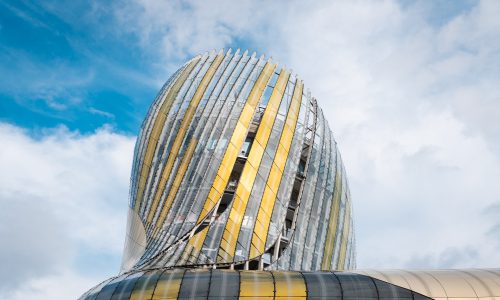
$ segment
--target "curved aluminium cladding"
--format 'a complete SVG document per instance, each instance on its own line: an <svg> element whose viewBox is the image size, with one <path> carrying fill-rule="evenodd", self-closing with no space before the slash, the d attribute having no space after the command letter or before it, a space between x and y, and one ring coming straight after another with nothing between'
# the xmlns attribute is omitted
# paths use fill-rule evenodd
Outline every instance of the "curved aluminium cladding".
<svg viewBox="0 0 500 300"><path fill-rule="evenodd" d="M415 292L437 300L458 299L500 299L500 269L463 269L461 270L356 270L354 273L371 277Z"/></svg>
<svg viewBox="0 0 500 300"><path fill-rule="evenodd" d="M286 270L340 270L353 268L355 264L354 234L349 191L342 161L330 128L315 100L305 89L301 80L269 59L229 50L197 56L180 68L165 84L146 116L136 145L131 179L129 220L122 270L180 266L192 267L214 265L219 268Z"/></svg>
<svg viewBox="0 0 500 300"><path fill-rule="evenodd" d="M361 299L370 300L391 300L420 300L431 299L412 291L368 276L343 272L308 272L286 271L250 271L199 269L176 269L172 270L154 269L154 270L130 272L107 280L89 291L81 298L88 299L230 299L310 299L357 300Z"/></svg>
<svg viewBox="0 0 500 300"><path fill-rule="evenodd" d="M363 299L367 300L386 299L415 300L436 299L440 300L459 299L496 300L500 299L500 269L490 269L407 271L397 270L342 272L249 271L194 269L170 269L158 269L129 272L109 279L87 292L81 299L239 299L317 299L354 300Z"/></svg>

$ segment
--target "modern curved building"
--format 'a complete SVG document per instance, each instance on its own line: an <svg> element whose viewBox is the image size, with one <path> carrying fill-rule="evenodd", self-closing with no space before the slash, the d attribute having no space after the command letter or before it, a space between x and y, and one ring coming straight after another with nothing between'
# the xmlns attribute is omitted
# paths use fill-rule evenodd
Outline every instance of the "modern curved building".
<svg viewBox="0 0 500 300"><path fill-rule="evenodd" d="M345 170L335 140L321 109L298 77L269 59L229 50L200 55L187 62L165 84L147 114L136 144L132 171L127 232L121 274L102 283L87 292L82 299L273 298L348 299L413 299L466 297L475 299L485 297L500 299L500 274L499 270L404 272L351 271L355 268L355 239L350 196ZM455 297L453 288L459 281L466 291Z"/></svg>

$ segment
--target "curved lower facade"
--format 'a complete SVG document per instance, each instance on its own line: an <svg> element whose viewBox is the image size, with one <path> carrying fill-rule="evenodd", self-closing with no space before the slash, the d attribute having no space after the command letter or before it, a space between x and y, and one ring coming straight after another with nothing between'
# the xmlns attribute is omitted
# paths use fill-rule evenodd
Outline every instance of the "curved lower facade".
<svg viewBox="0 0 500 300"><path fill-rule="evenodd" d="M324 272L272 271L247 271L208 269L153 269L155 270L134 271L111 278L86 293L83 299L251 299L306 299L359 300L394 299L413 300L436 299L440 300L463 299L491 300L500 299L500 269L438 270L363 270L352 272Z"/></svg>
<svg viewBox="0 0 500 300"><path fill-rule="evenodd" d="M311 299L500 299L500 278L498 270L428 271L354 271L356 264L355 238L350 195L346 174L336 142L320 107L298 77L264 56L229 50L202 54L188 61L166 82L148 111L136 143L132 170L126 240L120 274L89 290L81 299L190 299L247 298L278 299L282 298ZM457 289L469 284L470 289ZM442 290L430 289L439 285Z"/></svg>
<svg viewBox="0 0 500 300"><path fill-rule="evenodd" d="M87 293L86 299L248 299L254 298L263 299L362 299L430 299L412 291L377 279L362 275L343 272L303 272L281 271L250 271L191 269L177 269L175 270L154 270L133 272L112 278Z"/></svg>
<svg viewBox="0 0 500 300"><path fill-rule="evenodd" d="M357 270L353 272L379 280L410 290L418 294L425 295L431 298L440 300L453 299L500 299L500 269L465 269L461 270Z"/></svg>

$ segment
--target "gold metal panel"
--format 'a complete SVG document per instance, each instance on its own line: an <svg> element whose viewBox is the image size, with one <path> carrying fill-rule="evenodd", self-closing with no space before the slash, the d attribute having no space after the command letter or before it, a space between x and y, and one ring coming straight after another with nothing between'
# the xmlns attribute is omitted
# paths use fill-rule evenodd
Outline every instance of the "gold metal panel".
<svg viewBox="0 0 500 300"><path fill-rule="evenodd" d="M332 203L330 211L330 215L327 232L325 245L321 268L321 269L326 271L331 269L331 265L334 246L334 244L337 234L337 229L339 221L338 219L339 217L340 203L341 187L342 175L340 171L340 164L341 163L337 162L337 169L335 177L335 184Z"/></svg>
<svg viewBox="0 0 500 300"><path fill-rule="evenodd" d="M265 250L265 245L267 238L267 232L268 230L273 207L276 200L276 194L279 188L283 175L282 173L285 167L288 156L288 152L290 148L298 116L298 111L288 110L286 120L293 120L293 130L286 130L282 131L277 151L274 157L261 202L257 216L257 220L254 229L252 237L252 244L255 246L250 249L250 259L257 257L263 254ZM290 107L296 105L300 105L302 98L302 93L303 85L301 81L297 81L294 90ZM279 88L284 91L286 86L287 85L280 85ZM278 89L278 84L276 86Z"/></svg>
<svg viewBox="0 0 500 300"><path fill-rule="evenodd" d="M306 290L306 285L301 273L297 272L290 272L281 271L277 272L272 272L274 276L275 284L275 297L307 297Z"/></svg>
<svg viewBox="0 0 500 300"><path fill-rule="evenodd" d="M269 176L268 176L266 188L270 188L274 193L276 193L279 187L280 181L281 181L282 173L277 170L273 172L270 172ZM277 168L275 164L273 164L272 168ZM275 160L277 159L275 156Z"/></svg>
<svg viewBox="0 0 500 300"><path fill-rule="evenodd" d="M226 226L228 229L233 230L234 227L235 229L235 224L232 220L228 220L226 224Z"/></svg>
<svg viewBox="0 0 500 300"><path fill-rule="evenodd" d="M245 166L239 181L238 186L236 190L236 194L241 196L239 192L239 190L240 186L241 186L251 191L254 183L257 172L257 171L252 165L255 164L258 166L259 161L253 161L255 162L251 165L248 164L246 165ZM247 197L246 199L242 199L242 201L247 201ZM258 160L258 158L255 159Z"/></svg>
<svg viewBox="0 0 500 300"><path fill-rule="evenodd" d="M216 57L206 72L190 102L182 121L181 125L177 133L173 144L168 156L167 162L165 164L161 174L161 178L148 214L147 222L151 223L158 206L169 176L170 176L173 166L179 150L185 137L185 135L191 122L197 107L209 83L223 59L224 54L220 53Z"/></svg>
<svg viewBox="0 0 500 300"><path fill-rule="evenodd" d="M220 195L224 192L225 188L225 180L218 175L217 174L214 180L213 187L218 193ZM224 171L221 175L225 177L227 176L227 173L226 175Z"/></svg>
<svg viewBox="0 0 500 300"><path fill-rule="evenodd" d="M240 145L238 141L244 141L245 138L247 134L248 127L247 123L243 123L240 121L238 121L234 131L233 132L233 136L230 144L236 145ZM232 140L236 140L237 141L236 143ZM237 150L242 147L236 147L238 148Z"/></svg>
<svg viewBox="0 0 500 300"><path fill-rule="evenodd" d="M181 284L184 273L184 270L175 269L171 271L165 271L160 278L157 284L152 300L177 299Z"/></svg>
<svg viewBox="0 0 500 300"><path fill-rule="evenodd" d="M255 223L254 230L254 232L256 232L258 236L262 238L262 237L266 231L263 225L257 220ZM256 243L255 245L257 245Z"/></svg>
<svg viewBox="0 0 500 300"><path fill-rule="evenodd" d="M154 291L156 280L153 276L143 275L142 276L144 277L139 278L132 291L132 294L130 294L130 300L138 300L148 298L148 299L152 297ZM148 276L145 279L144 276Z"/></svg>
<svg viewBox="0 0 500 300"><path fill-rule="evenodd" d="M255 140L262 141L268 140L271 133L271 127L272 129L274 119L272 120L268 120L270 119L263 118L260 123L259 126L256 136ZM267 108L266 111L268 111Z"/></svg>
<svg viewBox="0 0 500 300"><path fill-rule="evenodd" d="M287 127L289 126L285 126L283 133L281 137L280 143L286 150L286 146L291 144L293 137L293 130L291 130ZM294 118L296 123L297 118ZM287 152L288 153L289 149ZM292 119L291 117L290 119Z"/></svg>
<svg viewBox="0 0 500 300"><path fill-rule="evenodd" d="M261 209L259 210L259 214L257 219L259 220L264 219L259 217L262 216L260 215L269 217L275 201L276 195L272 189L270 188L266 188L263 195L261 205ZM278 174L278 171L274 173ZM267 232L267 227L266 230Z"/></svg>
<svg viewBox="0 0 500 300"><path fill-rule="evenodd" d="M251 121L255 110L252 106L248 105L250 106L244 106L239 118L239 122L246 125L250 124ZM246 136L246 128L244 132L241 136Z"/></svg>
<svg viewBox="0 0 500 300"><path fill-rule="evenodd" d="M254 248L254 251L259 251L256 249L259 249L265 247L265 245L263 241L257 237L258 238L253 238L252 241L252 248Z"/></svg>
<svg viewBox="0 0 500 300"><path fill-rule="evenodd" d="M271 300L274 296L274 284L272 275L270 272L248 271L241 271L240 274L240 299L244 297L270 297Z"/></svg>
<svg viewBox="0 0 500 300"><path fill-rule="evenodd" d="M251 150L248 156L247 162L254 168L259 166L264 152L264 148L261 145L258 140L255 140L252 145Z"/></svg>
<svg viewBox="0 0 500 300"><path fill-rule="evenodd" d="M149 273L142 275L138 280L135 285L130 297L130 300L152 299L151 298L155 289L159 274L162 273L159 271L153 271Z"/></svg>
<svg viewBox="0 0 500 300"><path fill-rule="evenodd" d="M197 139L192 138L188 147L182 159L181 164L177 172L171 189L162 207L160 215L157 224L158 227L162 226L164 221L181 184L183 178L188 167L197 144Z"/></svg>
<svg viewBox="0 0 500 300"><path fill-rule="evenodd" d="M242 193L240 189L252 190L263 155L266 146L269 140L272 126L277 114L277 110L283 97L283 92L280 92L279 89L274 89L271 95L255 137L254 143L247 158L247 162L244 167L235 193L236 195L229 216L229 220L232 220L236 227L230 230L227 226L224 230L223 237L228 243L221 243L220 248L224 250L229 256L231 260L236 250L236 244L238 235L249 199L249 193ZM281 86L285 86L290 74L283 69L276 82L276 87Z"/></svg>
<svg viewBox="0 0 500 300"><path fill-rule="evenodd" d="M189 75L200 59L198 56L197 58L192 60L180 75L167 93L163 102L157 114L158 114L154 121L152 130L148 141L143 163L141 167L139 184L136 196L135 211L138 211L143 198L143 194L147 178L149 173L154 151L157 145L158 140L165 123L166 117L170 109L172 104L180 89Z"/></svg>
<svg viewBox="0 0 500 300"><path fill-rule="evenodd" d="M208 232L209 227L208 226L196 234L190 239L189 238L188 244L185 249L184 253L191 251L192 256L190 258L187 262L189 264L196 264L196 260L203 245L203 243L205 239Z"/></svg>
<svg viewBox="0 0 500 300"><path fill-rule="evenodd" d="M264 67L256 82L252 88L242 111L243 119L241 114L240 118L232 135L230 142L234 147L231 151L235 151L229 154L227 149L222 160L221 164L225 166L233 166L236 160L237 155L243 144L251 119L248 115L254 116L253 115L256 105L263 93L265 87L276 67L276 64L268 62ZM197 222L198 223L206 217L206 214L212 210L216 203L212 201L206 201ZM226 180L226 186L230 176L226 177L220 176L221 178ZM243 120L246 123L242 123Z"/></svg>

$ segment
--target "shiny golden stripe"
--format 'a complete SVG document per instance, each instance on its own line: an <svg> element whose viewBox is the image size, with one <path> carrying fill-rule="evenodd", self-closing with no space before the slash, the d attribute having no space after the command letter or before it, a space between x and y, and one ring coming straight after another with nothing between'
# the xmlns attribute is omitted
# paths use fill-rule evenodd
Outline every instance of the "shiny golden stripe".
<svg viewBox="0 0 500 300"><path fill-rule="evenodd" d="M184 274L184 270L174 269L170 271L170 270L164 272L160 278L156 286L152 300L177 299Z"/></svg>
<svg viewBox="0 0 500 300"><path fill-rule="evenodd" d="M342 235L342 239L340 249L339 259L338 261L336 270L344 270L347 247L348 238L350 225L350 204L346 199L346 205L345 203L346 209L344 219L344 225Z"/></svg>
<svg viewBox="0 0 500 300"><path fill-rule="evenodd" d="M136 283L130 297L130 300L151 299L152 296L161 273L161 271L152 271L151 273L145 274L140 277Z"/></svg>
<svg viewBox="0 0 500 300"><path fill-rule="evenodd" d="M196 261L202 248L203 244L208 233L209 227L207 226L202 230L195 235L189 240L185 249L182 257L183 263L192 264L196 264L197 262Z"/></svg>
<svg viewBox="0 0 500 300"><path fill-rule="evenodd" d="M269 80L277 65L267 62L253 87L244 106L236 126L222 160L210 191L203 208L198 218L197 223L201 222L214 207L219 200L226 187L232 170L239 152L246 137L249 126L259 100L260 99Z"/></svg>
<svg viewBox="0 0 500 300"><path fill-rule="evenodd" d="M252 118L259 100L276 66L276 65L267 62L252 89L249 95L232 136L220 165L219 169L202 211L198 219L197 223L199 223L205 218L207 213L211 211L223 193L228 181L237 156L243 144ZM186 260L190 254L191 260L197 258L205 240L209 226L190 238L183 254L183 259ZM191 263L197 263L193 261Z"/></svg>
<svg viewBox="0 0 500 300"><path fill-rule="evenodd" d="M322 262L321 269L326 271L331 269L331 263L334 246L334 242L337 234L337 227L339 215L340 203L341 187L341 183L342 177L340 172L341 164L340 159L337 158L337 163L336 167L337 169L335 177L335 185L332 203L330 213L330 217L327 232L323 257Z"/></svg>
<svg viewBox="0 0 500 300"><path fill-rule="evenodd" d="M161 227L165 219L175 197L181 184L183 178L188 167L197 144L198 140L193 137L190 142L188 147L182 159L181 164L177 172L171 189L162 207L160 215L158 220L156 223L156 227Z"/></svg>
<svg viewBox="0 0 500 300"><path fill-rule="evenodd" d="M264 253L267 236L273 208L276 201L276 197L282 178L291 145L297 122L302 99L303 83L298 81L295 86L289 110L287 116L284 129L283 129L278 146L265 188L259 210L257 216L252 238L252 244L250 250L250 259L260 256Z"/></svg>
<svg viewBox="0 0 500 300"><path fill-rule="evenodd" d="M240 271L240 299L250 299L248 297L252 297L260 299L274 299L274 281L271 272L253 271Z"/></svg>
<svg viewBox="0 0 500 300"><path fill-rule="evenodd" d="M252 188L266 147L269 140L272 128L277 115L280 104L283 97L288 80L289 74L286 70L282 70L278 78L274 89L273 90L258 129L245 165L244 166L235 194L228 220L225 227L222 240L220 244L220 249L224 252L218 252L224 263L232 261L236 249L236 245L239 233Z"/></svg>
<svg viewBox="0 0 500 300"><path fill-rule="evenodd" d="M287 299L288 297L294 299L307 298L306 285L303 276L298 272L293 272L279 271L277 272L272 272L274 277L275 285L275 297L285 297L279 299Z"/></svg>
<svg viewBox="0 0 500 300"><path fill-rule="evenodd" d="M197 107L209 83L223 59L224 55L222 54L218 54L205 74L190 102L184 116L180 127L168 156L168 159L163 169L160 181L156 190L154 199L148 214L147 222L151 223L157 209L167 181L171 172L172 168L188 129L194 115Z"/></svg>
<svg viewBox="0 0 500 300"><path fill-rule="evenodd" d="M141 168L138 189L136 196L136 200L134 210L138 212L143 198L143 194L145 186L150 169L154 151L158 143L158 140L166 121L167 116L172 105L183 84L200 59L200 57L195 58L188 65L181 73L167 93L154 121L153 127L147 142L147 147Z"/></svg>

